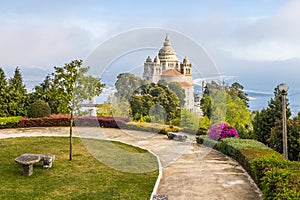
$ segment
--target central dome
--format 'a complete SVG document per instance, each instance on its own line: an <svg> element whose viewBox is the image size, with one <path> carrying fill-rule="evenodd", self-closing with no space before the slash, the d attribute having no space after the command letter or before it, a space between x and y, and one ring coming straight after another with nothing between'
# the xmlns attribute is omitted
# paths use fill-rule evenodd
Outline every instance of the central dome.
<svg viewBox="0 0 300 200"><path fill-rule="evenodd" d="M176 56L176 52L175 51L172 47L170 43L169 36L167 33L165 40L164 44L163 44L164 46L160 49L158 54L159 58L159 59L163 60L170 59L174 60L178 60Z"/></svg>

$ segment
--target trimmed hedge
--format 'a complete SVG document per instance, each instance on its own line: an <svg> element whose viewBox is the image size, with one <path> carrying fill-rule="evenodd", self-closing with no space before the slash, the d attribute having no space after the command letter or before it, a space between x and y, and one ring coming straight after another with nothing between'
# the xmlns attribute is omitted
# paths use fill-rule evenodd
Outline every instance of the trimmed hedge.
<svg viewBox="0 0 300 200"><path fill-rule="evenodd" d="M18 122L10 122L6 123L3 125L0 124L0 128L18 128L39 127L50 127L65 126L69 126L70 124L70 116L65 114L59 114L57 115L52 115L48 117L40 118L26 118L24 117L19 119ZM130 120L126 118L101 117L92 117L88 116L90 117L76 117L74 123L75 126L101 127L108 128L122 128L126 126L126 123Z"/></svg>
<svg viewBox="0 0 300 200"><path fill-rule="evenodd" d="M22 116L18 116L14 117L0 117L0 129L7 128L17 128L19 121L21 117Z"/></svg>
<svg viewBox="0 0 300 200"><path fill-rule="evenodd" d="M180 129L176 126L168 125L159 124L155 123L137 122L128 122L124 128L134 130L145 131L150 132L163 134L167 134L167 132L178 132L179 130Z"/></svg>
<svg viewBox="0 0 300 200"><path fill-rule="evenodd" d="M222 140L219 142L215 141L215 143L206 146L212 146L216 149L236 159L247 171L262 191L264 199L300 199L300 162L293 162L284 159L282 155L261 143L255 140L243 139L227 138ZM197 136L197 142L205 145L212 141L206 136Z"/></svg>
<svg viewBox="0 0 300 200"><path fill-rule="evenodd" d="M78 126L98 127L107 128L122 128L126 127L126 123L130 121L131 120L127 118L109 117L98 117L89 116L85 117L75 118L75 125Z"/></svg>

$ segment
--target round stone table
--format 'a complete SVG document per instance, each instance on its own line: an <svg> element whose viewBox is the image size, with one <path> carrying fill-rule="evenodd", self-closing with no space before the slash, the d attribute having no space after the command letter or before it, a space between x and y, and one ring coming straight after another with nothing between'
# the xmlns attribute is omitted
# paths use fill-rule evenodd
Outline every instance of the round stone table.
<svg viewBox="0 0 300 200"><path fill-rule="evenodd" d="M40 156L36 155L22 155L14 160L16 161L14 162L21 164L23 168L23 176L31 176L33 173L33 164L34 164L40 161L41 160Z"/></svg>

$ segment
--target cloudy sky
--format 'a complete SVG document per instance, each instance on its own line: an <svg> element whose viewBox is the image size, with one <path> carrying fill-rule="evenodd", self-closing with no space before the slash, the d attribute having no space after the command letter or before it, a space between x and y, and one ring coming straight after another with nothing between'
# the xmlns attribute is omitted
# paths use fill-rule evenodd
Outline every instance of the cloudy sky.
<svg viewBox="0 0 300 200"><path fill-rule="evenodd" d="M28 87L42 81L45 75L51 72L53 66L60 66L74 59L85 59L102 43L114 36L129 30L146 27L155 27L177 31L191 38L204 48L219 70L224 77L229 77L228 84L236 81L240 82L250 94L254 92L261 95L252 95L259 98L251 103L253 109L259 108L267 103L271 96L275 86L283 81L290 85L290 102L295 109L300 103L300 78L300 1L274 0L257 0L241 1L237 0L187 1L91 1L63 1L13 0L9 1L1 0L0 13L0 65L5 71L7 76L11 76L13 70L19 65L25 82ZM141 60L141 65L145 61Z"/></svg>

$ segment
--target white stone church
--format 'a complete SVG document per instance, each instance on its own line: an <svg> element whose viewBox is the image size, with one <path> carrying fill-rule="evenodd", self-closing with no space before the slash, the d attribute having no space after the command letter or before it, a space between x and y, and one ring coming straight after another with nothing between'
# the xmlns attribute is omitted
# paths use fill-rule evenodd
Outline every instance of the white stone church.
<svg viewBox="0 0 300 200"><path fill-rule="evenodd" d="M192 66L190 62L186 56L181 63L177 57L175 50L172 48L168 34L167 33L163 47L159 51L158 55L153 60L148 56L144 64L143 78L151 82L156 83L162 79L168 83L173 82L177 82L181 85L185 92L186 97L185 102L185 106L191 111L195 113L199 112L199 108L195 108L194 95L194 88L192 74Z"/></svg>

